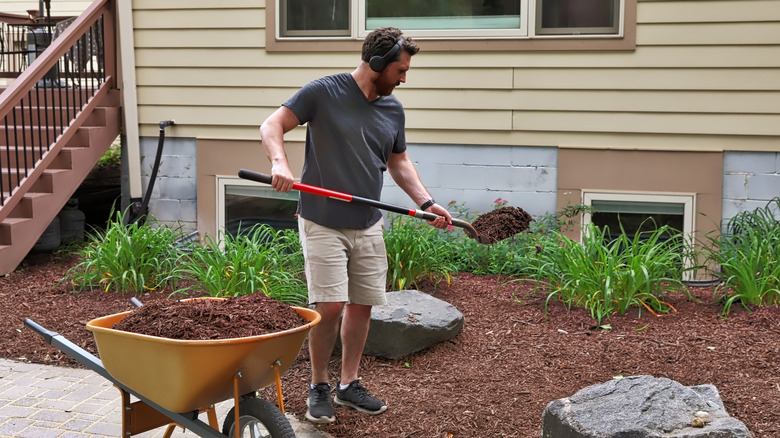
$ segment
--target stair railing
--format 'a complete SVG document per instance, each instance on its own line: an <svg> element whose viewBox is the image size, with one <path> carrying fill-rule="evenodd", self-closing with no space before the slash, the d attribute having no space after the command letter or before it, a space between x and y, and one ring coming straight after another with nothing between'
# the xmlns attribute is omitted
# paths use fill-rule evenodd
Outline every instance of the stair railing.
<svg viewBox="0 0 780 438"><path fill-rule="evenodd" d="M35 53L35 60L0 96L0 145L6 146L0 154L0 221L7 217L8 213L30 189L45 168L53 161L56 154L75 133L86 117L108 91L116 86L115 0L97 0L69 25L41 53Z"/></svg>

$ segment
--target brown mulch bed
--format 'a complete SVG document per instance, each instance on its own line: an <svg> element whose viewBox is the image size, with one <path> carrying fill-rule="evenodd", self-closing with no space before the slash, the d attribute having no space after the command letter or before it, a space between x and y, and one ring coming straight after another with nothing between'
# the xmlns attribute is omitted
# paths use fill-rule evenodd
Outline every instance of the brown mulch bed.
<svg viewBox="0 0 780 438"><path fill-rule="evenodd" d="M756 438L780 438L780 307L762 308L749 312L736 305L728 318L721 318L719 305L712 303L712 288L690 288L697 301L678 293L666 297L678 312L660 318L637 309L602 322L610 327L598 328L585 310L568 310L555 301L545 315L543 294L534 294L528 282L507 283L498 277L461 274L449 285L426 285L421 289L456 306L465 315L465 330L456 338L396 362L364 356L361 375L369 390L386 400L390 408L382 415L370 416L337 406L337 422L320 428L336 437L539 437L542 412L548 402L570 395L585 386L605 382L619 375L650 375L673 379L684 385L712 384L717 387L729 413L746 424ZM52 347L22 324L28 317L94 353L95 348L91 333L84 328L88 319L133 309L128 296L96 291L74 294L67 283L58 284L67 268L77 261L74 256L32 255L11 275L0 278L0 357L64 366L78 366L74 361ZM305 345L297 360L283 377L286 410L303 419L308 378L308 355ZM145 304L172 302L165 292L145 293L139 299ZM268 400L276 400L272 387L262 391ZM338 358L333 358L332 375L337 376Z"/></svg>

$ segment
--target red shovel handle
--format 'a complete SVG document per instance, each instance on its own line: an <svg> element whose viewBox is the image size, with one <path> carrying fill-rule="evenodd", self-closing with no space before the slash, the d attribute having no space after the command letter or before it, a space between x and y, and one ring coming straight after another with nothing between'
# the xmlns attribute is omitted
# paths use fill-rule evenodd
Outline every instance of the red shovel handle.
<svg viewBox="0 0 780 438"><path fill-rule="evenodd" d="M345 193L323 188L302 183L293 183L293 189L304 192L348 202L353 203L351 202L367 205L401 214L433 220L439 216L433 214L384 203L382 202L360 197ZM239 177L271 185L272 177L269 175L245 169L241 169L238 173ZM428 217L420 216L416 213L422 213Z"/></svg>
<svg viewBox="0 0 780 438"><path fill-rule="evenodd" d="M431 221L441 217L435 214L414 209L410 209L366 198L302 183L293 183L293 189L304 192L348 202L372 206L384 210ZM273 176L245 169L240 169L237 175L241 178L271 185ZM470 238L480 240L476 231L468 222L453 218L452 225L462 228Z"/></svg>

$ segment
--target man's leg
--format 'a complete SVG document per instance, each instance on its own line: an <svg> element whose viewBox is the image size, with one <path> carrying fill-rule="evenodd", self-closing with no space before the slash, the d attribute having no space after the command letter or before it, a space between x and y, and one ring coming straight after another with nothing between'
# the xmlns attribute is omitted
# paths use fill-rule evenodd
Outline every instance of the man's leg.
<svg viewBox="0 0 780 438"><path fill-rule="evenodd" d="M339 322L344 302L336 302L330 303L316 303L315 309L321 316L321 321L309 331L309 346L311 366L311 382L307 404L308 408L305 417L315 423L332 423L335 419L333 408L330 401L331 391L329 380L328 366L339 330Z"/></svg>
<svg viewBox="0 0 780 438"><path fill-rule="evenodd" d="M383 401L370 395L359 379L359 366L369 331L372 306L386 304L385 289L387 270L387 256L383 236L382 225L381 221L373 226L359 232L355 240L349 263L349 279L350 303L346 307L342 321L341 333L342 349L342 367L339 387L334 398L336 404L347 406L374 415L384 412L388 408Z"/></svg>
<svg viewBox="0 0 780 438"><path fill-rule="evenodd" d="M336 420L331 402L331 390L328 366L339 331L340 318L345 303L348 299L347 278L347 253L343 234L339 232L299 218L299 228L305 263L310 303L315 304L315 309L321 316L320 322L309 331L309 348L311 364L311 382L307 404L306 419L316 423L330 423Z"/></svg>
<svg viewBox="0 0 780 438"><path fill-rule="evenodd" d="M316 303L315 310L320 314L321 318L320 323L311 328L308 338L312 374L311 383L316 384L325 382L329 382L328 368L329 360L332 354L339 331L339 326L342 309L345 303L339 302L330 303L326 302L324 303Z"/></svg>
<svg viewBox="0 0 780 438"><path fill-rule="evenodd" d="M356 304L348 304L344 313L341 329L342 353L342 357L341 382L345 384L357 380L359 376L359 368L360 362L370 326L371 306Z"/></svg>

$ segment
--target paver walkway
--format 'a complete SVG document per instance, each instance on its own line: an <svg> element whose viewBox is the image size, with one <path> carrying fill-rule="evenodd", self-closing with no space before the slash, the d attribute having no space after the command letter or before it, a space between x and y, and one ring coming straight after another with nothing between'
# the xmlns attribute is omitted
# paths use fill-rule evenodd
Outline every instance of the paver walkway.
<svg viewBox="0 0 780 438"><path fill-rule="evenodd" d="M121 437L121 400L119 390L109 381L91 370L32 364L0 358L0 437L29 438L88 438ZM288 417L298 438L333 438L308 422L298 420L288 413ZM221 425L228 411L232 406L232 400L216 405L217 416ZM165 427L134 436L145 438L156 438L164 436ZM178 428L172 437L196 437L194 433ZM207 422L206 415L201 413L201 420Z"/></svg>

